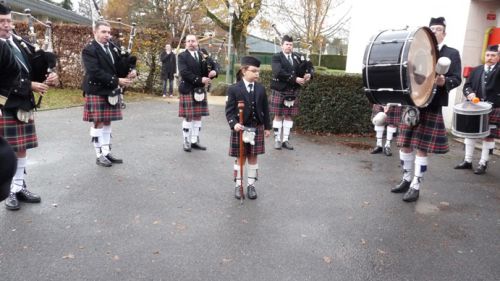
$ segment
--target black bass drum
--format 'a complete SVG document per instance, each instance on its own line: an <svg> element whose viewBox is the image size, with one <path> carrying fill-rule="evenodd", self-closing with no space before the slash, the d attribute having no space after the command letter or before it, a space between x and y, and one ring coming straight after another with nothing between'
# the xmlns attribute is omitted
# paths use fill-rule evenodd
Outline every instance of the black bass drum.
<svg viewBox="0 0 500 281"><path fill-rule="evenodd" d="M434 35L428 27L420 27L416 29L392 30L385 30L374 36L366 48L363 61L363 82L368 99L373 103L383 105L390 103L420 107L426 107L432 100L433 87L435 76L435 68L438 56L437 42Z"/></svg>

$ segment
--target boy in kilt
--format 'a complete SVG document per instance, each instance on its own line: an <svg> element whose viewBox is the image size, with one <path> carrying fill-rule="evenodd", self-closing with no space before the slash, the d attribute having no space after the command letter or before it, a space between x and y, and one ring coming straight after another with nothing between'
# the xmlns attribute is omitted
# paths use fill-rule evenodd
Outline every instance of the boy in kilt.
<svg viewBox="0 0 500 281"><path fill-rule="evenodd" d="M178 68L181 80L179 86L180 99L179 104L179 112L178 116L184 118L182 123L183 137L183 150L191 153L191 149L206 150L206 146L201 146L199 136L202 125L201 118L209 115L206 92L205 88L211 83L211 79L217 77L217 67L213 61L207 59L197 50L198 46L198 42L195 35L190 34L186 36L185 45L186 50L178 55Z"/></svg>
<svg viewBox="0 0 500 281"><path fill-rule="evenodd" d="M17 160L17 168L10 187L10 193L5 202L7 210L16 210L20 209L19 201L31 203L37 203L41 202L40 196L29 191L25 181L25 176L27 161L27 150L37 147L38 143L34 118L34 111L36 107L33 92L37 92L43 95L49 90L49 85L53 86L58 83L58 76L55 72L47 76L46 81L42 83L31 81L33 65L32 60L35 49L30 43L17 36L12 36L12 17L10 9L0 3L0 37L10 49L14 56L20 70L20 76L18 85L11 91L2 109L2 113L0 119L0 135L9 143L16 154ZM0 77L4 84L4 78L11 79L6 77Z"/></svg>
<svg viewBox="0 0 500 281"><path fill-rule="evenodd" d="M400 149L400 157L403 173L402 181L396 186L391 189L391 192L398 193L406 192L403 197L403 201L408 202L418 201L420 185L427 170L428 166L428 153L443 154L449 151L447 133L444 123L442 113L442 106L448 106L448 92L461 84L461 63L460 56L458 51L443 44L443 41L446 34L446 24L444 17L432 18L429 25L437 40L439 52L439 57L447 57L452 61L448 72L444 75L438 75L435 80L437 91L432 101L427 107L420 109L420 120L418 124L413 126L401 122L399 128L400 131L397 140L397 144ZM412 153L416 149L416 155Z"/></svg>
<svg viewBox="0 0 500 281"><path fill-rule="evenodd" d="M273 77L271 83L272 95L270 105L270 113L274 114L273 127L275 138L275 143L274 148L280 150L282 147L291 150L295 149L289 142L290 131L293 126L292 117L299 114L299 97L300 87L304 85L311 80L312 71L303 75L303 77L299 77L297 74L299 66L305 61L300 54L293 52L293 38L285 34L282 39L282 51L273 55L272 60L272 69ZM283 133L283 138L280 137Z"/></svg>
<svg viewBox="0 0 500 281"><path fill-rule="evenodd" d="M111 122L114 121L122 120L121 103L116 101L123 90L121 87L126 87L132 84L133 80L136 76L136 70L131 70L126 77L119 77L118 73L125 67L118 50L116 46L110 44L111 33L111 28L109 23L105 21L97 21L93 30L94 38L82 51L82 57L85 73L82 85L85 98L85 102L83 116L83 121L92 122L93 126L90 129L91 139L93 143L96 155L96 164L105 167L110 167L114 164L124 163L122 159L117 158L111 154Z"/></svg>
<svg viewBox="0 0 500 281"><path fill-rule="evenodd" d="M486 172L490 152L492 152L495 146L494 138L500 139L500 71L498 62L499 58L498 45L493 45L488 47L485 53L485 64L477 67L472 71L463 88L463 92L468 100L472 100L477 97L484 101L492 103L492 110L489 115L490 135L482 140L482 151L478 166L473 173L480 175ZM468 138L464 138L465 148L465 158L463 162L454 167L456 169L472 169L472 160L476 139Z"/></svg>
<svg viewBox="0 0 500 281"><path fill-rule="evenodd" d="M227 120L231 130L229 155L236 158L234 166L235 184L235 198L240 200L240 195L239 186L243 184L240 175L240 160L239 132L245 128L256 128L255 133L254 142L246 143L244 149L245 152L243 165L248 161L247 172L247 195L249 199L256 199L257 195L255 187L255 183L257 179L258 170L257 155L265 153L264 137L269 137L271 126L270 122L268 101L265 89L261 84L257 83L259 75L260 60L250 56L246 56L241 59L241 67L237 75L237 83L230 86L227 91L227 95L228 99L225 110ZM244 101L244 119L243 125L239 123L239 116L238 101Z"/></svg>
<svg viewBox="0 0 500 281"><path fill-rule="evenodd" d="M374 124L374 129L376 133L376 146L372 149L371 154L377 154L383 152L387 156L392 156L391 143L394 135L397 131L401 118L401 106L391 106L386 110L384 106L380 105L374 104L372 110L372 121L379 112L385 112L386 116L387 116L384 124ZM384 146L383 144L383 137L384 131L387 126L386 141Z"/></svg>

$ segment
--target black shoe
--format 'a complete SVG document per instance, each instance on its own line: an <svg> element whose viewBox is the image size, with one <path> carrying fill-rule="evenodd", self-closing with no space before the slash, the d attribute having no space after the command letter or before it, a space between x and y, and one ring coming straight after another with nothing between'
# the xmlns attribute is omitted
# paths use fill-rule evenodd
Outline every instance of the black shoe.
<svg viewBox="0 0 500 281"><path fill-rule="evenodd" d="M408 202L413 202L418 200L419 196L419 190L413 189L415 188L410 188L404 195L403 197L403 201Z"/></svg>
<svg viewBox="0 0 500 281"><path fill-rule="evenodd" d="M122 164L123 162L123 160L118 158L115 158L110 152L109 154L105 156L111 163L116 164Z"/></svg>
<svg viewBox="0 0 500 281"><path fill-rule="evenodd" d="M16 195L19 201L21 201L29 203L40 203L41 201L41 197L38 195L31 192L27 189L26 188L22 188Z"/></svg>
<svg viewBox="0 0 500 281"><path fill-rule="evenodd" d="M239 200L241 199L241 197L240 186L236 186L235 189L235 198Z"/></svg>
<svg viewBox="0 0 500 281"><path fill-rule="evenodd" d="M404 179L402 179L400 183L391 189L391 192L396 193L401 193L405 192L409 189L411 182Z"/></svg>
<svg viewBox="0 0 500 281"><path fill-rule="evenodd" d="M488 164L482 165L484 164L479 164L475 170L474 169L474 174L481 175L486 173L487 165Z"/></svg>
<svg viewBox="0 0 500 281"><path fill-rule="evenodd" d="M20 205L18 200L16 196L16 193L11 192L5 201L5 203L6 209L11 210L18 210L20 209Z"/></svg>
<svg viewBox="0 0 500 281"><path fill-rule="evenodd" d="M385 146L383 149L384 154L387 156L392 156L392 152L390 147L389 146Z"/></svg>
<svg viewBox="0 0 500 281"><path fill-rule="evenodd" d="M191 142L185 138L183 145L183 150L187 152L191 152Z"/></svg>
<svg viewBox="0 0 500 281"><path fill-rule="evenodd" d="M274 146L275 149L277 150L281 150L282 146L282 145L281 141L275 141Z"/></svg>
<svg viewBox="0 0 500 281"><path fill-rule="evenodd" d="M472 163L470 162L464 161L454 167L454 169L472 169Z"/></svg>
<svg viewBox="0 0 500 281"><path fill-rule="evenodd" d="M198 142L194 143L191 144L191 148L194 149L200 150L204 150L208 149L206 147L199 144L199 140Z"/></svg>
<svg viewBox="0 0 500 281"><path fill-rule="evenodd" d="M96 159L96 164L100 166L107 167L111 167L112 165L111 161L106 158L106 157L102 155L100 156Z"/></svg>
<svg viewBox="0 0 500 281"><path fill-rule="evenodd" d="M383 150L384 149L380 146L376 146L375 149L374 147L370 153L373 154L377 154L382 152Z"/></svg>
<svg viewBox="0 0 500 281"><path fill-rule="evenodd" d="M248 187L247 185L247 197L252 200L256 199L257 197L257 195L255 187L253 185L249 185Z"/></svg>
<svg viewBox="0 0 500 281"><path fill-rule="evenodd" d="M293 150L294 148L290 143L289 141L285 141L282 143L282 147L289 150Z"/></svg>

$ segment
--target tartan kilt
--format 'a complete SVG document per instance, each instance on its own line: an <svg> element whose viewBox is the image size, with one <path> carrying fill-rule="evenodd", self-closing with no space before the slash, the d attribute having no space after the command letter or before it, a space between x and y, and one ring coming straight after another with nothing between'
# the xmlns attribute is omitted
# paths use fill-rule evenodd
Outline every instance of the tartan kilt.
<svg viewBox="0 0 500 281"><path fill-rule="evenodd" d="M204 100L200 102L195 101L192 94L180 94L179 97L180 98L179 103L179 112L178 116L186 118L191 119L196 117L209 116L209 113L207 101L207 95Z"/></svg>
<svg viewBox="0 0 500 281"><path fill-rule="evenodd" d="M295 90L280 92L281 91L272 90L270 105L270 113L276 116L295 116L299 114L299 106L300 102L299 95L299 90ZM289 108L284 105L284 94L291 95L295 95L296 97L295 101L293 106Z"/></svg>
<svg viewBox="0 0 500 281"><path fill-rule="evenodd" d="M390 125L399 126L401 119L401 115L402 111L401 106L390 106L388 111L386 113L387 117L386 121L386 125ZM382 105L374 104L372 108L372 113L371 120L378 112L382 112L384 111L384 107Z"/></svg>
<svg viewBox="0 0 500 281"><path fill-rule="evenodd" d="M491 125L495 125L498 126L494 129L490 129L490 135L487 137L491 138L495 138L500 139L500 107L498 108L494 108L493 107L492 112L489 113L489 124Z"/></svg>
<svg viewBox="0 0 500 281"><path fill-rule="evenodd" d="M404 123L400 123L399 128L399 134L397 140L397 146L400 147L412 148L427 152L428 153L442 154L447 153L449 149L447 136L447 132L445 127L441 110L438 112L432 112L424 109L420 111L420 119L419 124L412 128Z"/></svg>
<svg viewBox="0 0 500 281"><path fill-rule="evenodd" d="M251 145L247 143L244 143L245 149L245 156L253 156L265 153L264 132L264 125L260 125L255 128L257 128L255 138L255 145ZM239 157L239 132L232 130L230 138L229 155L233 157Z"/></svg>
<svg viewBox="0 0 500 281"><path fill-rule="evenodd" d="M117 105L113 106L108 103L106 96L90 95L85 94L85 102L83 116L83 121L94 122L105 122L123 120L121 109L121 105L118 103Z"/></svg>
<svg viewBox="0 0 500 281"><path fill-rule="evenodd" d="M38 147L38 143L34 120L30 120L28 124L20 121L11 113L5 110L4 109L3 115L0 119L0 134L11 146L15 152L25 151L25 150L33 148Z"/></svg>

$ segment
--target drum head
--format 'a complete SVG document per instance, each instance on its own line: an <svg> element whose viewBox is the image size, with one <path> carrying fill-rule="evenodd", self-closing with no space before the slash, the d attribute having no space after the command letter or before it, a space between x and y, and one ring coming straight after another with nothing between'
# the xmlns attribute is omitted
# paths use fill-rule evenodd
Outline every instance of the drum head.
<svg viewBox="0 0 500 281"><path fill-rule="evenodd" d="M410 96L416 107L424 107L431 103L433 86L435 78L435 67L437 60L438 53L436 40L430 29L423 27L417 30L410 45L408 53L408 72L411 92Z"/></svg>

